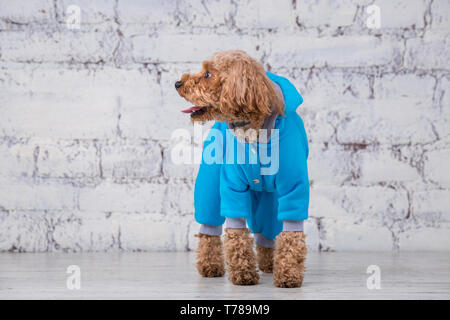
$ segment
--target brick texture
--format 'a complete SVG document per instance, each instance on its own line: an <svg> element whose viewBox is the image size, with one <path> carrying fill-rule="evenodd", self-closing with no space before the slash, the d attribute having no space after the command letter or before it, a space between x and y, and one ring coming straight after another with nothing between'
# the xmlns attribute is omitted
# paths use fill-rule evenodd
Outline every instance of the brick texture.
<svg viewBox="0 0 450 320"><path fill-rule="evenodd" d="M261 61L267 70L288 77L304 96L304 103L298 112L304 120L310 143L309 171L311 182L310 218L305 225L310 250L332 251L337 250L449 250L450 210L450 2L446 0L338 0L264 0L186 1L64 0L0 1L0 252L195 250L198 227L193 218L193 193L197 164L175 164L171 157L177 144L171 133L180 128L191 134L195 131L188 118L178 111L187 104L175 93L173 85L182 73L199 70L200 63L215 51L225 49L243 49ZM380 9L380 28L374 29L367 23L373 4ZM73 28L73 5L81 14L78 27ZM200 146L194 139L185 146Z"/></svg>

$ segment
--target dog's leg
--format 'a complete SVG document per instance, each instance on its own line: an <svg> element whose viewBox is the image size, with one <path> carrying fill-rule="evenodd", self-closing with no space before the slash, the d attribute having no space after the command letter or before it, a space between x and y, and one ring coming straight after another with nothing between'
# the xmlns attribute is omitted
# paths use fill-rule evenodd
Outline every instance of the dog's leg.
<svg viewBox="0 0 450 320"><path fill-rule="evenodd" d="M255 233L254 235L256 246L258 266L260 270L266 273L273 273L273 261L275 241L266 237L260 233Z"/></svg>
<svg viewBox="0 0 450 320"><path fill-rule="evenodd" d="M221 231L221 226L220 229L213 230L206 225L202 225L202 228L200 229L200 233L196 235L199 239L198 247L196 251L197 255L197 262L196 266L199 273L204 277L222 277L225 273L223 250L222 242L220 237ZM209 234L201 233L204 232L208 232Z"/></svg>
<svg viewBox="0 0 450 320"><path fill-rule="evenodd" d="M235 224L232 228L227 218L227 226L224 246L225 248L225 254L227 267L229 275L229 280L236 285L253 285L258 283L259 275L256 269L256 260L253 245L254 240L250 235L250 230L245 227L237 228ZM245 226L245 219L242 224Z"/></svg>
<svg viewBox="0 0 450 320"><path fill-rule="evenodd" d="M197 261L196 266L199 273L201 275L204 277L220 277L224 275L225 271L223 251L222 242L219 236L213 236L200 233L196 235L199 239L197 251Z"/></svg>
<svg viewBox="0 0 450 320"><path fill-rule="evenodd" d="M288 288L297 287L301 287L304 276L305 262L307 250L305 242L305 236L303 232L299 231L284 231L278 235L276 240L274 264L274 285L278 287Z"/></svg>

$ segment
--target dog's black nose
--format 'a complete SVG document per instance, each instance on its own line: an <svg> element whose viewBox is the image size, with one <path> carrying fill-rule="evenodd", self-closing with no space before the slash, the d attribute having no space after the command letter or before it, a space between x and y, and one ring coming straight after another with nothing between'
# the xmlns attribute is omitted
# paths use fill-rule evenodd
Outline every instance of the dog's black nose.
<svg viewBox="0 0 450 320"><path fill-rule="evenodd" d="M176 83L175 81L175 87L177 90L181 87L183 83L181 81L177 81Z"/></svg>

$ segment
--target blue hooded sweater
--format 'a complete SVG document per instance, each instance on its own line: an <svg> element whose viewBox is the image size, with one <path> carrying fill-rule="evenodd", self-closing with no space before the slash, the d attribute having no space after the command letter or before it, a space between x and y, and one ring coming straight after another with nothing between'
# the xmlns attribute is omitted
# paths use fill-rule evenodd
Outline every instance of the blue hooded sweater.
<svg viewBox="0 0 450 320"><path fill-rule="evenodd" d="M196 221L201 224L216 226L222 225L226 218L245 218L252 232L259 233L270 239L274 239L282 230L282 221L287 220L302 221L308 219L309 193L309 183L307 166L308 148L308 142L302 119L295 111L304 100L293 85L286 78L267 72L268 77L280 87L284 98L285 106L285 116L278 115L275 122L274 130L266 143L248 143L240 142L228 129L227 122L216 122L204 143L202 160L195 184L194 199Z"/></svg>

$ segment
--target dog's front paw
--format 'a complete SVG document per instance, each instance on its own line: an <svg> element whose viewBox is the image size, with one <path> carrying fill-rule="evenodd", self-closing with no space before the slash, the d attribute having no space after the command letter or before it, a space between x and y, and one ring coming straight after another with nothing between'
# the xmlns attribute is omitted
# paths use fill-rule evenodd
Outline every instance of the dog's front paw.
<svg viewBox="0 0 450 320"><path fill-rule="evenodd" d="M258 283L259 275L256 269L256 261L253 246L253 238L250 237L248 229L226 229L225 246L225 252L227 265L229 276L229 280L236 285L254 285Z"/></svg>
<svg viewBox="0 0 450 320"><path fill-rule="evenodd" d="M221 240L219 236L212 236L200 233L195 236L199 238L199 240L197 251L197 262L196 266L198 271L201 276L206 277L222 277L225 273L224 260L222 244Z"/></svg>
<svg viewBox="0 0 450 320"><path fill-rule="evenodd" d="M274 285L278 287L286 288L301 287L304 276L305 262L307 250L305 242L305 235L301 232L283 232L277 237L275 250L274 269Z"/></svg>

